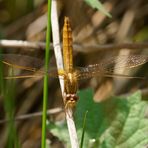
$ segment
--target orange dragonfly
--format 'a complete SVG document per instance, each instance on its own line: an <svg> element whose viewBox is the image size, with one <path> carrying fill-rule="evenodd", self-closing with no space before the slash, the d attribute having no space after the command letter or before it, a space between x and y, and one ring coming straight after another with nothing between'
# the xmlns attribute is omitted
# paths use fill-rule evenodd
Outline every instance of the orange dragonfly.
<svg viewBox="0 0 148 148"><path fill-rule="evenodd" d="M133 78L133 77L126 75L119 74L115 74L114 71L115 69L130 68L136 67L145 63L148 61L148 56L144 55L129 55L128 57L123 55L124 56L119 56L111 57L110 59L102 61L101 63L87 66L88 67L78 67L74 68L73 63L73 58L72 37L72 33L70 25L69 17L65 17L63 31L63 57L64 69L59 70L51 69L50 69L48 73L49 77L57 77L58 79L58 75L64 79L64 100L65 108L69 107L72 108L74 107L78 99L78 97L76 94L78 87L78 81L82 79L90 78L96 76L116 77ZM3 60L2 63L8 66L19 69L32 72L32 73L33 74L29 75L11 76L5 77L6 79L17 78L24 78L41 76L45 75L45 71L39 69L40 67L43 63L38 60L38 59L31 57L19 55L5 54L7 55L2 55ZM33 67L27 66L22 62L26 61L34 65L31 66ZM16 62L19 58L19 63ZM20 59L24 60L20 62ZM117 64L116 68L114 65Z"/></svg>

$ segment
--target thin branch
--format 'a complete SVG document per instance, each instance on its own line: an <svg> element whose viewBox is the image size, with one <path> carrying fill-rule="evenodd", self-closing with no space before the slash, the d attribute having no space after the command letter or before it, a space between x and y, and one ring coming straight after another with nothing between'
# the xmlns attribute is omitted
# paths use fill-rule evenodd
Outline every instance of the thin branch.
<svg viewBox="0 0 148 148"><path fill-rule="evenodd" d="M15 117L14 121L16 121L25 120L31 118L42 116L42 112L38 112L34 113L26 114ZM63 111L63 109L61 108L53 108L55 109L51 109L47 111L47 115L56 114ZM4 124L3 123L11 121L12 120L6 119L2 120L0 120L0 124Z"/></svg>
<svg viewBox="0 0 148 148"><path fill-rule="evenodd" d="M83 51L87 53L91 52L95 52L100 50L104 51L102 50L115 50L126 49L124 48L129 49L134 49L132 50L136 49L134 50L139 49L147 49L148 47L148 43L121 43L117 44L107 44L103 45L97 44L93 45L79 45L79 47L81 46L81 48L87 49L91 49L91 51ZM77 47L77 51L80 51L78 50L79 48L78 49Z"/></svg>
<svg viewBox="0 0 148 148"><path fill-rule="evenodd" d="M61 51L60 42L59 27L58 20L58 16L57 11L58 13L57 6L57 2L58 1L54 0L52 2L52 11L51 9L52 13L51 17L52 23L52 29L53 43L55 55L58 69L60 69L64 67L63 64L63 60ZM75 124L73 118L73 114L72 110L68 109L65 112L67 124L68 125L68 129L71 143L71 147L74 148L79 148L79 146L76 130ZM60 79L60 82L62 94L63 94L64 90L64 81ZM63 103L64 101L64 96L63 98Z"/></svg>
<svg viewBox="0 0 148 148"><path fill-rule="evenodd" d="M45 45L46 46L44 42L33 42L18 40L0 40L0 47L5 48L25 48L40 49L45 49Z"/></svg>
<svg viewBox="0 0 148 148"><path fill-rule="evenodd" d="M73 46L74 46L74 50L79 52L88 53L100 51L109 50L117 50L124 49L124 48L133 50L140 49L148 49L148 43L127 43L111 44L107 44L103 45L97 44L91 44L93 45L89 44L87 45L78 43L74 43ZM40 49L44 50L45 48L45 43L43 42L33 42L18 40L0 40L0 47L5 48L27 48L36 49ZM53 49L53 45L54 44L50 43L51 45L50 49L54 50ZM63 45L61 44L60 44L61 46Z"/></svg>

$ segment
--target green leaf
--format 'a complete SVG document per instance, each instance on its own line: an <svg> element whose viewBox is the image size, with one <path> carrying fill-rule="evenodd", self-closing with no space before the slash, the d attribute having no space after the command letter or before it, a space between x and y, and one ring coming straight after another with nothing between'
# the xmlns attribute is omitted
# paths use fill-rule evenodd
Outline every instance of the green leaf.
<svg viewBox="0 0 148 148"><path fill-rule="evenodd" d="M80 148L83 148L83 144L85 136L85 132L86 120L88 111L86 111L84 118L83 124L82 133L80 145Z"/></svg>
<svg viewBox="0 0 148 148"><path fill-rule="evenodd" d="M80 99L77 105L76 116L76 120L78 131L80 130L81 132L82 121L85 111L88 110L88 113L86 121L86 128L85 132L87 136L88 139L85 139L85 146L89 146L89 140L92 139L96 139L96 143L99 143L95 146L97 147L110 148L125 148L142 147L147 144L148 144L148 133L147 135L148 127L148 119L145 119L144 116L147 105L147 102L141 100L141 96L140 92L138 92L126 98L117 97L111 98L105 102L101 103L97 103L93 102L92 97L93 99L93 92L90 90L86 90L84 91L79 93L80 97Z"/></svg>
<svg viewBox="0 0 148 148"><path fill-rule="evenodd" d="M112 17L110 13L107 12L107 11L103 6L100 1L96 0L84 0L87 4L93 8L96 8L97 9L103 13L107 16L111 18Z"/></svg>
<svg viewBox="0 0 148 148"><path fill-rule="evenodd" d="M86 111L88 111L86 121L85 134L84 143L83 147L90 148L90 147L95 148L134 148L139 148L143 147L148 144L148 119L145 118L145 112L148 105L146 101L142 101L141 98L141 94L139 91L128 97L127 98L123 97L113 97L102 103L95 103L92 98L93 98L93 92L91 89L89 89L82 91L79 92L79 96L80 98L77 104L75 114L75 120L77 128L77 133L80 140L83 130L83 122ZM53 131L59 129L59 125L49 129L61 139L61 138L68 143L69 143L69 141L68 136L64 136L60 133L68 134L62 126L61 131L57 132Z"/></svg>

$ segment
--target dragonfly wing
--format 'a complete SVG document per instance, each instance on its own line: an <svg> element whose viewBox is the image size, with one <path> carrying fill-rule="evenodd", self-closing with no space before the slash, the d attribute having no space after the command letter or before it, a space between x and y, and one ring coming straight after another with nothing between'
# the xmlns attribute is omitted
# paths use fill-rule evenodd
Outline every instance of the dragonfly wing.
<svg viewBox="0 0 148 148"><path fill-rule="evenodd" d="M34 67L25 66L29 63L34 66L36 65L32 64L35 63L40 67L41 61L39 59L27 56L18 55L12 54L2 54L4 55L0 55L0 58L4 60L1 61L5 66L13 68L13 72L12 72L11 76L4 76L5 79L17 79L36 77L38 76L43 77L43 75L46 73L43 71L38 69L37 67L38 66ZM18 74L18 69L21 70L22 70L24 71ZM17 60L17 65L16 63Z"/></svg>
<svg viewBox="0 0 148 148"><path fill-rule="evenodd" d="M110 72L106 72L106 73L100 70L93 69L95 68L93 67L90 68L90 67L81 68L83 67L79 68L81 67L77 68L77 75L76 75L78 80L81 80L91 78L96 76L107 77L114 77L118 78L116 77L121 78L132 78L141 79L145 79L145 77L138 77L121 74L118 74Z"/></svg>
<svg viewBox="0 0 148 148"><path fill-rule="evenodd" d="M58 70L57 68L50 68L50 70L48 72L48 76L52 78L57 78L64 79L65 75L65 71L61 69Z"/></svg>
<svg viewBox="0 0 148 148"><path fill-rule="evenodd" d="M101 71L99 69L95 69L98 68L99 65L98 64L96 68L96 65L90 65L92 66L84 67L77 67L76 70L76 76L78 80L86 79L91 78L95 76L97 76L101 75Z"/></svg>
<svg viewBox="0 0 148 148"><path fill-rule="evenodd" d="M12 79L25 78L38 77L42 77L46 74L48 74L49 77L56 78L63 78L64 74L64 71L62 70L58 70L58 72L56 67L48 68L51 69L47 72L42 68L43 69L39 69L44 65L43 61L37 58L32 57L23 55L11 54L0 54L0 61L5 65L9 67L13 68L13 70L19 69L24 71L22 73L18 75L14 73L12 76L5 76L6 79Z"/></svg>
<svg viewBox="0 0 148 148"><path fill-rule="evenodd" d="M20 68L23 69L23 66L25 71L27 66L29 70L29 68L31 69L35 68L37 69L41 68L44 64L43 61L37 58L25 55L15 54L0 54L0 61L4 61L4 62L12 64L12 65L18 65L15 67L17 68L17 66L18 66L19 70Z"/></svg>
<svg viewBox="0 0 148 148"><path fill-rule="evenodd" d="M90 77L99 76L113 77L117 77L132 78L140 78L138 77L133 77L126 75L118 74L114 74L114 70L118 69L127 68L133 68L143 64L147 62L148 60L148 56L140 55L132 55L130 56L119 56L111 57L110 59L106 60L104 60L99 64L90 65L86 67L78 67L77 70L77 76L78 80L83 79L92 78Z"/></svg>
<svg viewBox="0 0 148 148"><path fill-rule="evenodd" d="M118 69L127 68L127 69L136 67L141 65L147 62L148 62L148 56L146 55L122 55L118 56L114 56L106 60L103 60L100 64L96 64L96 70L98 66L100 68L101 68L102 71L107 72L112 72L117 69L118 71Z"/></svg>
<svg viewBox="0 0 148 148"><path fill-rule="evenodd" d="M46 74L51 78L58 78L63 79L64 77L64 70L62 73L62 70L58 70L58 72L56 68L52 68L49 72L48 70L48 73L45 73L45 72L40 70L32 72L24 73L19 75L15 74L12 73L10 76L4 76L5 79L18 79L29 78L38 77L42 77L46 75L44 74Z"/></svg>
<svg viewBox="0 0 148 148"><path fill-rule="evenodd" d="M10 63L6 61L2 61L3 64L14 69L18 69L23 70L30 72L35 72L40 71L40 73L44 73L44 71L41 71L36 68L24 66L20 65L22 64L16 65L12 63Z"/></svg>
<svg viewBox="0 0 148 148"><path fill-rule="evenodd" d="M4 76L4 79L21 79L28 78L39 77L43 77L43 75L35 75L31 74L33 75L17 75L13 76L15 75L8 76Z"/></svg>

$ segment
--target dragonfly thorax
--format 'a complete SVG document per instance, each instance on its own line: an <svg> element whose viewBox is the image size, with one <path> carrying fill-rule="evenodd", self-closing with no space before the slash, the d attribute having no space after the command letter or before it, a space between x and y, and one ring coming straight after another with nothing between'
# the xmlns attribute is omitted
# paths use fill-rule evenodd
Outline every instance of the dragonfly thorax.
<svg viewBox="0 0 148 148"><path fill-rule="evenodd" d="M76 94L77 88L77 76L76 78L75 73L67 73L65 78L64 79L64 92L67 94Z"/></svg>
<svg viewBox="0 0 148 148"><path fill-rule="evenodd" d="M76 93L77 91L77 86L78 88L77 83L77 78L75 73L69 73L71 72L67 73L65 77L64 78L64 99L65 107L69 107L73 108L75 105L78 99L78 97Z"/></svg>

